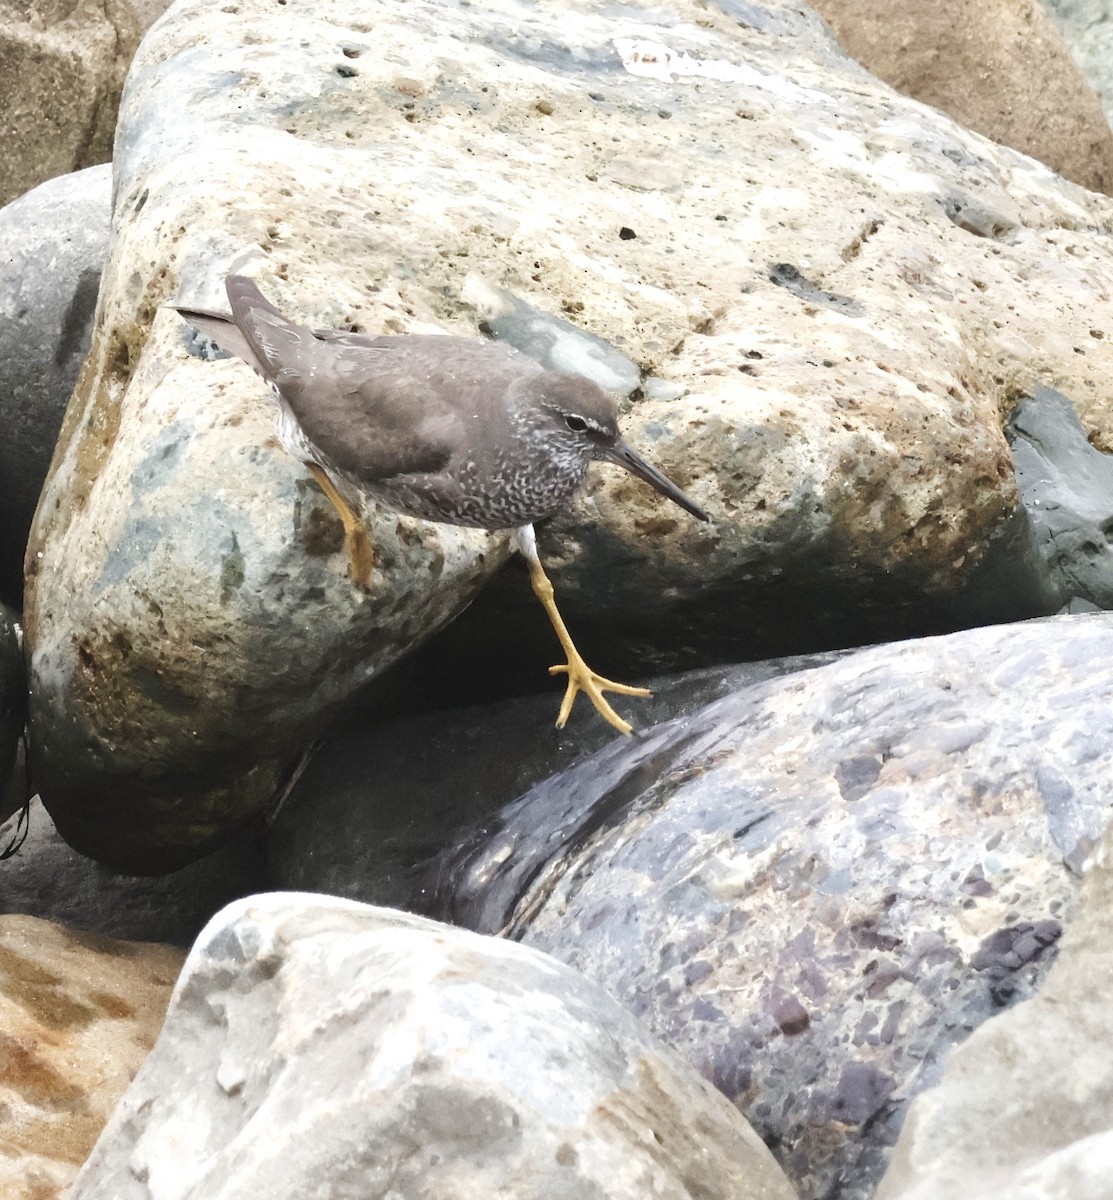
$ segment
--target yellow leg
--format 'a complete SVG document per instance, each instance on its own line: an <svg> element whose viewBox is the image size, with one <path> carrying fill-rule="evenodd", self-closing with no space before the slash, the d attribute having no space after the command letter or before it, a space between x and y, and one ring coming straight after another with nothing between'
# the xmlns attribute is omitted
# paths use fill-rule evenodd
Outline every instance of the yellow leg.
<svg viewBox="0 0 1113 1200"><path fill-rule="evenodd" d="M570 714L576 695L581 691L590 699L596 709L607 722L624 734L630 735L632 726L619 716L602 695L604 690L631 696L648 696L652 693L647 689L625 685L610 681L594 673L579 654L556 607L553 587L543 568L538 555L532 526L525 526L517 531L518 542L529 567L532 588L544 607L567 657L567 663L550 667L550 674L567 673L568 682L556 723L557 728L563 728Z"/></svg>
<svg viewBox="0 0 1113 1200"><path fill-rule="evenodd" d="M369 586L373 560L372 548L363 522L355 515L334 486L325 471L317 463L308 462L306 466L338 514L343 524L350 563L351 578L356 585L365 589Z"/></svg>

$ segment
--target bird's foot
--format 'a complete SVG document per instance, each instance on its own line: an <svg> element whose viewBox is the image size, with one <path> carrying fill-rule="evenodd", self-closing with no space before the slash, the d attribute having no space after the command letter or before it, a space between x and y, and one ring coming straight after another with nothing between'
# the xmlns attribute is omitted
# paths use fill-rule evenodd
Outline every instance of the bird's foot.
<svg viewBox="0 0 1113 1200"><path fill-rule="evenodd" d="M358 587L365 591L369 590L372 570L374 565L374 554L368 534L364 526L360 524L346 529L346 541L349 559L349 572L352 582Z"/></svg>
<svg viewBox="0 0 1113 1200"><path fill-rule="evenodd" d="M625 735L631 734L633 727L616 713L601 693L608 691L623 695L646 697L652 694L648 689L621 684L603 678L590 669L574 649L569 655L569 663L552 666L549 674L568 674L568 682L556 723L557 728L563 728L569 716L577 694L582 691L590 700L601 716L611 725Z"/></svg>

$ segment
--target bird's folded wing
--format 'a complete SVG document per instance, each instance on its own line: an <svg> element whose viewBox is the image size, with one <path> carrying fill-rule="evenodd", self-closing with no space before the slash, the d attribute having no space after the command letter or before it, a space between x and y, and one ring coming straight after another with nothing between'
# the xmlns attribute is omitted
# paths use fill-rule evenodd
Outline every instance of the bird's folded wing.
<svg viewBox="0 0 1113 1200"><path fill-rule="evenodd" d="M404 370L391 369L379 361L385 353L368 347L333 347L321 355L307 353L298 372L281 373L277 381L280 394L309 439L332 465L353 479L372 486L397 477L438 473L449 464L454 450L459 450L467 433L458 413L442 400L425 379Z"/></svg>

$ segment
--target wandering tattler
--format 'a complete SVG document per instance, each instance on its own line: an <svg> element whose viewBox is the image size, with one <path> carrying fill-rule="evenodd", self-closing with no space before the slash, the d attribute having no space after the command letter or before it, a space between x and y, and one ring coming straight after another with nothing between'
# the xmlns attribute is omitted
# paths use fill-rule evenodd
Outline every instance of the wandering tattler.
<svg viewBox="0 0 1113 1200"><path fill-rule="evenodd" d="M313 331L289 320L264 298L252 279L234 275L225 281L232 316L175 305L178 312L219 346L245 361L268 383L278 403L277 430L283 446L307 466L343 521L354 583L367 587L373 560L366 529L340 491L350 489L399 512L430 521L487 529L512 529L529 568L533 590L545 608L568 660L549 671L569 675L556 726L564 726L577 693L582 690L609 724L627 734L631 729L603 697L603 691L643 696L649 691L608 681L592 672L576 649L555 604L553 588L540 562L532 523L550 516L572 497L592 460L610 461L635 474L703 522L708 514L619 437L616 402L596 384L579 376L545 370L528 356L501 344L451 336L400 335L373 337L341 331Z"/></svg>

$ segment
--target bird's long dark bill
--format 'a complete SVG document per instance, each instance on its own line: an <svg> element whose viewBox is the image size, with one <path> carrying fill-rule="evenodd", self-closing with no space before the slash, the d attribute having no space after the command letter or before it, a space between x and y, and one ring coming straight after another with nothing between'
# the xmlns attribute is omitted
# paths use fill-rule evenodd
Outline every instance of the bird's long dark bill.
<svg viewBox="0 0 1113 1200"><path fill-rule="evenodd" d="M701 521L710 521L709 515L664 475L630 448L624 441L620 440L606 453L606 458L630 472L649 484L660 493L673 501Z"/></svg>

